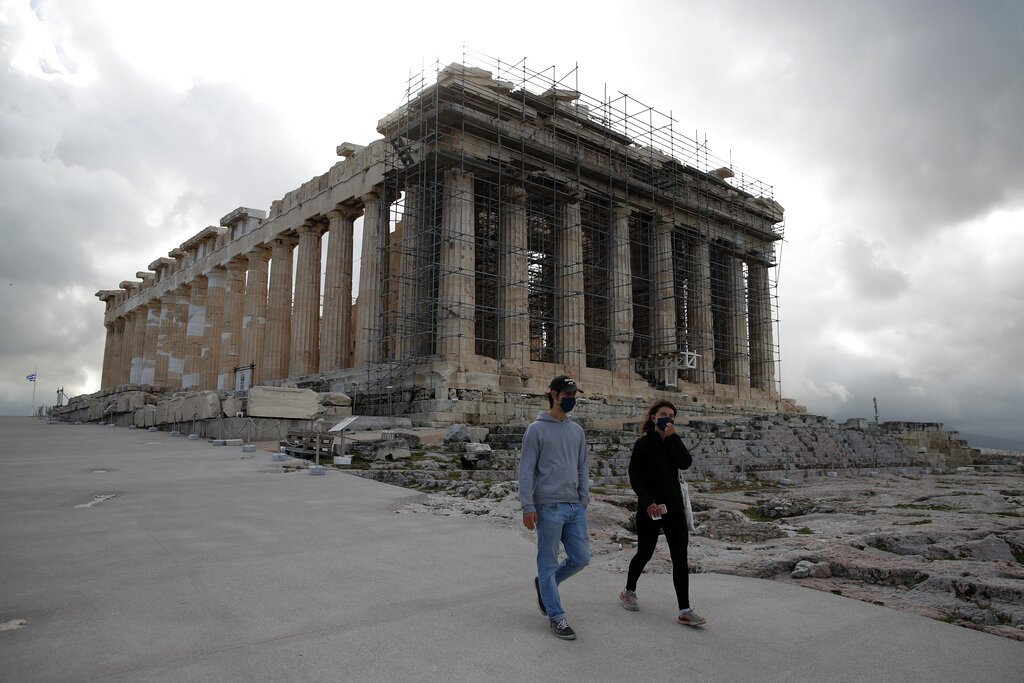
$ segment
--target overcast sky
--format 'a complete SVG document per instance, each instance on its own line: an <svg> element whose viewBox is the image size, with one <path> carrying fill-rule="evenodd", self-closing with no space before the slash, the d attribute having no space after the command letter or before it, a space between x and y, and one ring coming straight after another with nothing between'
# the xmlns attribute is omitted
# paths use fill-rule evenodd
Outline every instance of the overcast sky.
<svg viewBox="0 0 1024 683"><path fill-rule="evenodd" d="M98 390L103 347L103 305L93 294L111 288L239 205L263 208L336 162L336 144L376 140L375 122L401 104L409 74L461 59L464 49L563 75L578 67L579 89L597 98L620 91L674 116L677 129L706 135L713 153L767 183L787 211L779 274L782 391L813 412L835 418L871 417L876 396L881 420L937 421L969 433L1024 439L1024 90L1024 2L1001 1L715 2L664 1L479 3L174 0L0 0L0 232L0 414L30 413L32 386L24 376L38 368L37 403L53 404L58 385L71 395Z"/></svg>

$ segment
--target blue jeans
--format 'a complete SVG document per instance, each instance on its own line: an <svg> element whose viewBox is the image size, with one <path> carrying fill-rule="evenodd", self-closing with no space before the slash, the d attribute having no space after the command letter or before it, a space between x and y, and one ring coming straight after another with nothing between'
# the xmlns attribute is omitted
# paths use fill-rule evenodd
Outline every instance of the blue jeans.
<svg viewBox="0 0 1024 683"><path fill-rule="evenodd" d="M548 503L537 506L537 565L541 596L548 614L549 620L557 622L564 618L565 614L560 602L558 585L587 566L591 558L586 508L580 503ZM559 543L565 547L566 558L559 563Z"/></svg>

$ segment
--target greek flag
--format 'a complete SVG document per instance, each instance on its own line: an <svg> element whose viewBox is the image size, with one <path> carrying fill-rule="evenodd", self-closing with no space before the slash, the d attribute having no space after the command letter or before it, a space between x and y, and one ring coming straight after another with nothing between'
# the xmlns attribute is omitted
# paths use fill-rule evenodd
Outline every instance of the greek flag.
<svg viewBox="0 0 1024 683"><path fill-rule="evenodd" d="M26 376L26 379L31 382L35 382L36 380L36 373L34 372Z"/></svg>

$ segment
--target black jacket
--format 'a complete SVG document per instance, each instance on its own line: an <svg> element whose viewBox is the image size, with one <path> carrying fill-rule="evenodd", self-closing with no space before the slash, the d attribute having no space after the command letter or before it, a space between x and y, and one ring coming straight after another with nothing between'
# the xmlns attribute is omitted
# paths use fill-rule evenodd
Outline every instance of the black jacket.
<svg viewBox="0 0 1024 683"><path fill-rule="evenodd" d="M652 503L666 504L669 512L683 511L683 501L678 472L690 468L693 458L677 434L664 439L655 432L651 431L637 440L634 446L629 465L629 475L630 483L639 500L638 510L643 511Z"/></svg>

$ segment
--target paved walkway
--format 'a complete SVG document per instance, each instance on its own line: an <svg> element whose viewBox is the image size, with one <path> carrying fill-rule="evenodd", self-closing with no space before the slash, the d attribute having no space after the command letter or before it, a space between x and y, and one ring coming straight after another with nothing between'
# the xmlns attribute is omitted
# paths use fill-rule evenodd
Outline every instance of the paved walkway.
<svg viewBox="0 0 1024 683"><path fill-rule="evenodd" d="M705 629L676 626L670 576L646 575L641 584L642 612L628 614L615 600L625 576L590 567L563 586L563 601L580 638L573 643L556 640L534 605L532 539L526 530L501 527L482 520L394 512L418 493L331 471L321 478L272 468L269 455L141 430L80 425L48 425L34 418L0 418L0 624L25 619L25 627L0 631L0 681L430 681L635 680L758 681L1022 681L1024 644L816 591L768 581L706 574L691 577L693 602L710 621Z"/></svg>

